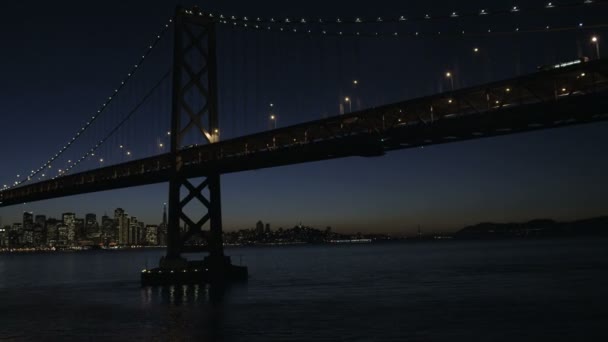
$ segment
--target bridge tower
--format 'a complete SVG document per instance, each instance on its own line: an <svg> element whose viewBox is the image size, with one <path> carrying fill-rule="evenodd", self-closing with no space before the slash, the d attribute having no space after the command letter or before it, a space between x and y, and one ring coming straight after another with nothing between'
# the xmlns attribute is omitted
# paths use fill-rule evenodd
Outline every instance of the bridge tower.
<svg viewBox="0 0 608 342"><path fill-rule="evenodd" d="M198 8L191 11L177 7L174 22L173 78L171 125L171 157L173 161L169 184L169 203L167 242L167 255L161 259L160 269L182 269L195 268L208 270L210 277L222 277L235 268L223 251L220 182L220 173L212 171L206 174L200 184L195 183L184 174L181 153L187 139L202 140L205 145L219 142L216 40L216 25L212 18L198 15ZM203 235L207 241L209 254L201 264L193 265L181 256L186 242L195 235ZM185 209L193 201L199 201L208 212L189 214L195 216L200 214L200 218L191 218ZM203 226L209 222L209 231L203 231ZM182 231L182 221L186 229Z"/></svg>

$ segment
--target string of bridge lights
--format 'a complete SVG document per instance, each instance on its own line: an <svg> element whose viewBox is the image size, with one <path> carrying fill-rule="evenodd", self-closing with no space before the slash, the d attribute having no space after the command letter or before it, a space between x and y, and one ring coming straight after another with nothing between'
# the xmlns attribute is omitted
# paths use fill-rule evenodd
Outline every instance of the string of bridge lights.
<svg viewBox="0 0 608 342"><path fill-rule="evenodd" d="M284 18L245 16L226 15L215 13L207 13L196 10L185 10L185 14L204 16L221 21L239 22L262 25L263 24L287 24L291 25L298 24L346 24L401 23L439 20L493 16L509 14L528 13L550 10L565 9L569 9L578 7L607 4L608 0L579 0L579 1L564 3L558 3L554 1L550 1L540 6L537 5L528 7L514 5L509 8L492 10L490 9L482 9L475 11L453 11L449 13L436 15L429 13L422 15L409 17L404 15L400 15L387 17L374 17L367 18L363 17L345 18L312 18L300 17Z"/></svg>
<svg viewBox="0 0 608 342"><path fill-rule="evenodd" d="M137 62L130 70L125 78L121 81L119 86L114 89L111 94L102 104L96 112L91 117L62 148L37 169L30 172L29 176L19 180L19 179L9 186L7 185L0 189L0 192L17 187L28 181L32 180L36 176L48 168L51 169L53 163L69 149L88 129L100 116L116 97L126 86L140 68L146 59L158 44L169 29L170 25L174 22L172 17L168 23L164 25L163 29L157 34L152 42L145 51ZM76 165L72 164L69 168L70 169ZM95 149L99 147L99 144L96 144ZM19 174L16 178L20 178ZM82 161L80 159L78 163Z"/></svg>
<svg viewBox="0 0 608 342"><path fill-rule="evenodd" d="M67 173L87 159L88 157L96 155L94 153L110 138L130 119L153 94L162 84L168 77L171 73L171 71L167 71L163 76L148 92L142 99L111 131L94 146L77 160L68 167L62 174ZM126 153L129 155L132 153L128 152ZM103 162L103 159L100 159L100 162Z"/></svg>
<svg viewBox="0 0 608 342"><path fill-rule="evenodd" d="M607 28L608 24L603 24L586 25L581 22L567 26L553 26L549 25L526 28L516 27L510 30L489 28L485 30L431 31L382 31L369 32L353 31L337 31L322 29L301 29L291 26L274 26L250 25L246 23L226 21L225 20L218 23L234 27L257 31L277 32L298 34L303 35L309 35L333 37L353 37L376 38L411 38L434 37L463 37L467 36L474 37L496 35L508 35L528 33L558 32Z"/></svg>

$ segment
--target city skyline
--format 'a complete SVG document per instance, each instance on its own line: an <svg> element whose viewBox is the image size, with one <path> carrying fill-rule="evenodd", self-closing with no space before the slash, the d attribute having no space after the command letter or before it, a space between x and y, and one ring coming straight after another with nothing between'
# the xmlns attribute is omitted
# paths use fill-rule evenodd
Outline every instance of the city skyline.
<svg viewBox="0 0 608 342"><path fill-rule="evenodd" d="M277 226L287 226L302 221L314 226L330 225L338 231L350 232L363 231L412 234L419 224L431 231L453 231L469 224L486 221L503 222L545 218L568 220L604 215L608 210L608 185L604 178L608 167L603 146L608 146L607 123L589 125L398 151L379 158L351 158L269 169L222 176L222 203L224 227L227 231L246 226L260 217L266 217ZM65 143L65 138L77 130L104 93L119 79L154 30L172 14L174 1L155 8L141 3L124 4L120 14L98 5L86 13L67 5L41 5L33 9L21 4L6 4L8 13L27 11L37 24L29 26L6 14L3 19L18 29L11 36L0 34L8 44L15 43L17 54L0 56L4 76L0 84L6 91L0 97L1 126L10 128L0 133L0 179L7 182L35 167ZM352 96L351 82L355 79L369 104L415 97L430 92L482 83L485 78L500 79L535 71L538 65L574 59L580 55L593 56L596 46L590 44L591 33L586 32L559 40L531 38L522 39L519 61L511 66L504 62L511 56L490 40L465 41L466 52L456 51L451 42L405 43L421 51L421 55L409 56L405 47L394 54L408 58L398 73L363 55L364 62L375 66L373 71L360 66L356 71L340 70L344 94ZM61 208L73 208L76 213L112 211L118 202L128 202L145 222L156 222L158 208L167 201L168 184L155 185L44 201L0 209L4 222L18 220L23 211L44 212L62 212ZM260 96L255 118L268 128L266 107L270 101L278 108L277 120L271 122L274 127L297 121L302 101L287 97L280 84L270 91L274 96ZM498 55L487 72L476 70L470 55L478 49ZM330 105L320 104L315 113L338 114L345 104L335 101ZM325 10L338 14L358 13L369 9L363 4L344 9L337 5ZM220 121L229 127L234 117L223 115L233 109L226 99L220 107ZM209 9L251 9L242 4L226 5L211 1ZM289 14L291 9L267 3L262 10ZM117 42L111 33L122 32L126 26L130 33ZM305 92L308 88L292 81L293 92ZM393 78L377 88L378 78L394 74ZM546 47L541 56L531 56L525 51L541 51L535 45ZM447 49L455 55L445 59L439 56ZM447 69L454 75L448 82L443 77ZM99 34L99 27L107 28L108 35ZM250 89L239 89L239 95L251 93ZM425 54L435 63L424 64ZM69 51L58 58L57 49ZM72 24L83 28L75 33ZM231 80L221 79L227 85ZM73 18L78 21L68 25Z"/></svg>

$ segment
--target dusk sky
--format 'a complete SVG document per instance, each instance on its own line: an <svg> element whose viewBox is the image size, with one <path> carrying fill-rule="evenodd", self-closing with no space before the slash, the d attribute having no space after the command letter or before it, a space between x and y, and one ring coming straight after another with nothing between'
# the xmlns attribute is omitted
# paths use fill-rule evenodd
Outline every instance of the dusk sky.
<svg viewBox="0 0 608 342"><path fill-rule="evenodd" d="M608 157L608 122L405 150L377 158L351 158L225 175L221 178L224 229L251 228L258 219L277 227L291 227L298 223L322 228L328 225L341 232L385 232L411 234L420 224L425 231L452 231L482 221L522 221L538 218L571 220L608 214ZM340 114L339 102L345 95L358 99L363 107L404 100L449 89L442 75L448 70L454 72L457 88L534 72L539 65L571 60L581 56L596 57L590 38L595 33L608 47L608 29L569 32L456 38L423 37L418 39L341 41L337 38L295 38L286 33L266 38L259 34L233 32L220 28L220 126L227 137L268 129L268 103L276 104L279 126ZM0 187L38 167L64 145L108 96L174 12L176 1L153 2L139 1L1 3L0 12L2 50L0 61ZM414 3L402 1L347 2L299 1L238 1L208 1L197 3L203 10L231 14L269 17L300 16L346 17L436 13L474 11L485 7L503 9L514 5L508 1L457 1L436 0ZM110 214L118 206L147 223L159 223L168 194L168 184L154 185L50 200L0 209L1 225L20 222L23 210L59 218L62 212ZM605 24L608 5L590 8L519 17L504 15L485 21L462 21L471 30L483 30L490 24L500 28L520 26L534 28L568 26L578 23ZM133 124L125 134L142 138L151 130L151 139L136 142L152 153L169 118L167 99L158 98L153 113ZM439 21L422 28L452 32L459 26ZM169 64L158 68L149 68L150 79L159 79ZM147 89L144 81L135 84L130 95L140 94ZM525 6L542 6L543 1L525 1ZM356 78L362 84L355 91L350 84ZM483 56L472 56L474 47L481 48ZM170 41L163 42L158 49L168 49ZM158 91L167 95L169 86Z"/></svg>

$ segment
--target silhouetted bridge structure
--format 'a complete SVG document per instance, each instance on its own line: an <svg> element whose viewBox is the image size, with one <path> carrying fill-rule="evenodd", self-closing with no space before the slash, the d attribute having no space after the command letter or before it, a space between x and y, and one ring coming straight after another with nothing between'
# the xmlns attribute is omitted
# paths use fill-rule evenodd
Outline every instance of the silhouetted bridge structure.
<svg viewBox="0 0 608 342"><path fill-rule="evenodd" d="M207 237L211 260L203 267L221 269L230 262L223 255L219 181L222 174L348 157L379 157L390 151L587 123L608 120L608 60L598 60L561 67L511 79L381 106L223 141L219 141L217 100L215 42L215 20L190 14L179 9L175 19L175 38L173 76L173 101L170 153L73 174L5 190L0 192L0 207L61 197L164 182L170 182L169 207L169 233L167 258L161 262L162 268L187 270L191 268L180 258L185 242L194 235L202 233L202 226L210 222L210 231ZM192 200L199 200L209 212L195 223L182 209ZM180 143L185 133L194 131L206 139L206 144L185 147ZM184 95L195 88L203 101L201 108L193 109L184 101ZM185 56L192 53L199 54L200 65L192 65ZM191 183L190 178L206 178L199 186ZM187 231L181 232L181 220L186 224ZM209 198L202 195L205 189L209 189ZM180 196L183 188L188 195Z"/></svg>
<svg viewBox="0 0 608 342"><path fill-rule="evenodd" d="M390 151L544 129L608 120L608 59L584 63L475 87L387 105L361 111L210 144L186 148L179 151L184 174L190 178L215 173L221 174L353 156L376 157ZM169 181L173 159L171 153L66 176L0 192L1 206L6 206L60 197Z"/></svg>

